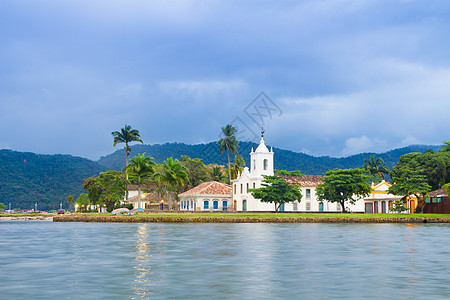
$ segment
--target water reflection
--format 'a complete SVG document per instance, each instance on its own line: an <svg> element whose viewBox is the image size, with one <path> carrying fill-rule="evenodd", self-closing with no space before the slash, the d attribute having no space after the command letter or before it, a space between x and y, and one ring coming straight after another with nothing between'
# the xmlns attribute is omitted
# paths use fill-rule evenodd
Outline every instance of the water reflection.
<svg viewBox="0 0 450 300"><path fill-rule="evenodd" d="M0 223L0 294L2 299L170 299L184 298L259 299L288 298L317 299L354 298L444 299L450 296L450 279L447 272L450 267L450 226L435 224L410 225L400 224L151 224L133 224L39 223L33 222Z"/></svg>

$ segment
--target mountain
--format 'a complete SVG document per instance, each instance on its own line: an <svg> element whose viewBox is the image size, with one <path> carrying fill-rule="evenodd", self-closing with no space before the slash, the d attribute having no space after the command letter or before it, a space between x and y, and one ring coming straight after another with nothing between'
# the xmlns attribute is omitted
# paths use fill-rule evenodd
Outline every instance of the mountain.
<svg viewBox="0 0 450 300"><path fill-rule="evenodd" d="M275 165L275 169L292 170L300 170L303 174L314 175L319 175L324 174L327 170L337 168L354 168L363 166L363 160L373 154L381 158L385 161L385 165L391 168L396 165L401 155L412 152L424 152L429 149L437 152L441 146L413 145L411 146L395 149L381 154L373 153L363 153L341 158L330 157L326 156L318 157L277 148L273 148L275 155L274 161ZM186 155L192 158L201 158L205 164L218 163L223 165L227 164L226 154L221 155L218 145L214 142L206 144L191 145L180 143L172 143L149 145L136 145L132 146L131 157L145 152L147 156L152 156L157 163L161 163L168 157L180 159L181 155ZM98 163L107 169L120 170L125 166L125 151L122 149L99 159ZM238 150L246 162L246 166L250 164L249 155L251 148L255 149L259 144L248 142L240 142Z"/></svg>
<svg viewBox="0 0 450 300"><path fill-rule="evenodd" d="M82 188L83 180L86 178L99 173L105 169L97 163L87 159L68 155L40 155L32 153L17 152L9 150L0 150L0 201L8 206L11 201L12 208L33 209L36 203L39 210L47 210L59 208L61 201L65 209L67 206L66 197L71 194L76 199L80 193L86 192Z"/></svg>
<svg viewBox="0 0 450 300"><path fill-rule="evenodd" d="M39 210L57 209L62 201L64 208L68 207L66 200L67 195L73 195L75 199L84 191L82 185L84 179L106 170L121 170L125 163L125 153L123 149L103 157L96 162L83 158L66 155L43 155L5 150L0 150L0 202L7 205L11 202L13 208L32 209L37 201ZM273 148L275 155L275 169L294 170L299 170L304 174L317 175L324 174L327 170L335 168L350 168L361 167L364 159L375 153L365 153L342 158L326 157L318 157L277 148ZM157 163L161 163L169 157L179 158L183 155L187 155L193 158L201 158L205 164L216 163L226 165L226 155L220 153L218 145L214 142L206 144L189 145L181 143L170 143L155 145L132 145L131 157L144 152L153 157ZM412 152L424 152L429 149L437 151L441 146L414 145L375 155L384 159L386 165L391 168L397 163L401 155ZM240 142L239 152L249 166L249 154L252 147L256 150L257 144L246 142Z"/></svg>

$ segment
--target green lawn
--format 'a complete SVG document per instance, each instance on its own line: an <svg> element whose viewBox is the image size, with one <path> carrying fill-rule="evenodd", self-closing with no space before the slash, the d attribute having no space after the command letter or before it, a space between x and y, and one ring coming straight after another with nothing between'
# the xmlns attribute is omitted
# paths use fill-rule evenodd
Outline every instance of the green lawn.
<svg viewBox="0 0 450 300"><path fill-rule="evenodd" d="M150 216L183 217L319 217L323 218L332 217L369 218L433 218L450 218L450 214L376 214L338 213L205 213L195 212L193 213L169 212L164 213L140 213L136 215L129 216L129 217L138 216L152 217ZM106 213L85 213L81 215L92 216L112 216L112 214Z"/></svg>

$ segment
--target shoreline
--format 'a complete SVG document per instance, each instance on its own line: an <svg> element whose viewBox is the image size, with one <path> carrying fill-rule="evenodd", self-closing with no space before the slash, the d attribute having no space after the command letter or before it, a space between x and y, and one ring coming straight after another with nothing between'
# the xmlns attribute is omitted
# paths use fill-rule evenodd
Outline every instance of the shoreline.
<svg viewBox="0 0 450 300"><path fill-rule="evenodd" d="M53 221L54 215L0 215L0 221L26 221Z"/></svg>
<svg viewBox="0 0 450 300"><path fill-rule="evenodd" d="M273 216L267 217L231 216L93 216L71 215L61 215L53 217L53 222L86 222L109 223L361 223L413 223L417 224L424 223L450 223L450 218L436 218L418 217L414 218L376 217L277 217Z"/></svg>

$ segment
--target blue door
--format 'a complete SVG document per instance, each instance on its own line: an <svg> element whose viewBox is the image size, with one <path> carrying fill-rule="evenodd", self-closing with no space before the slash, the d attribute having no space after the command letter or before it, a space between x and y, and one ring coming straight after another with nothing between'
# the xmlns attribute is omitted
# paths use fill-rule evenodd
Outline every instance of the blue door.
<svg viewBox="0 0 450 300"><path fill-rule="evenodd" d="M285 207L284 208L284 203L282 203L279 208L279 211L284 211Z"/></svg>
<svg viewBox="0 0 450 300"><path fill-rule="evenodd" d="M323 206L324 208L323 203L323 202L319 202L319 212L323 212Z"/></svg>
<svg viewBox="0 0 450 300"><path fill-rule="evenodd" d="M227 201L224 201L222 202L223 206L223 211L227 211Z"/></svg>
<svg viewBox="0 0 450 300"><path fill-rule="evenodd" d="M247 201L245 200L243 200L243 211L247 211Z"/></svg>

